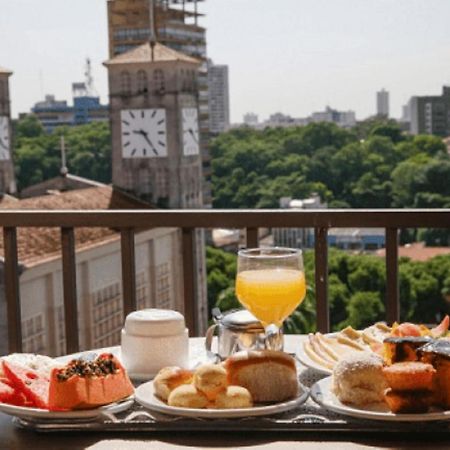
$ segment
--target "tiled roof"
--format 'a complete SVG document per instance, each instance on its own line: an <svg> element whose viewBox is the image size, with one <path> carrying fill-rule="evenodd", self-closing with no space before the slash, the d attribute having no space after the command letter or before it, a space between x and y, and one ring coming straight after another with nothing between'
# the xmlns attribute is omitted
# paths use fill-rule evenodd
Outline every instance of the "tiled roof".
<svg viewBox="0 0 450 450"><path fill-rule="evenodd" d="M0 74L10 74L8 75L12 74L12 71L9 70L0 66Z"/></svg>
<svg viewBox="0 0 450 450"><path fill-rule="evenodd" d="M443 255L450 254L450 247L426 247L423 242L418 242L416 243L408 244L404 246L400 246L398 249L398 253L399 257L405 257L409 258L414 261L425 261L439 255ZM385 248L377 250L376 254L381 257L385 257L386 253L386 249Z"/></svg>
<svg viewBox="0 0 450 450"><path fill-rule="evenodd" d="M116 65L132 63L161 62L179 61L192 63L200 65L200 61L156 42L153 47L153 51L150 43L148 42L137 47L119 55L118 55L104 63L106 66L111 65Z"/></svg>
<svg viewBox="0 0 450 450"><path fill-rule="evenodd" d="M59 194L47 195L19 200L13 200L6 198L0 203L0 209L51 210L65 209L82 210L135 209L144 209L151 208L151 206L139 200L125 194L109 186L102 186L65 192ZM17 239L19 261L23 266L29 267L46 260L60 256L61 247L60 242L60 229L54 228L18 228ZM99 244L117 237L117 231L106 228L75 228L76 250ZM3 240L0 240L0 256L3 256Z"/></svg>

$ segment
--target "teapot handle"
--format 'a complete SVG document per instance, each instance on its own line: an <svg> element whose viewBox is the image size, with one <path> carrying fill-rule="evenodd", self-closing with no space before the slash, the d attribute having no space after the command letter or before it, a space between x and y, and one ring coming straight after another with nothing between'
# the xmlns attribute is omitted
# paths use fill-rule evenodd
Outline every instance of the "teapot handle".
<svg viewBox="0 0 450 450"><path fill-rule="evenodd" d="M218 354L214 353L212 350L212 342L215 331L218 326L217 322L216 324L211 325L208 329L206 333L205 340L205 346L206 352L208 357L215 360L220 359Z"/></svg>

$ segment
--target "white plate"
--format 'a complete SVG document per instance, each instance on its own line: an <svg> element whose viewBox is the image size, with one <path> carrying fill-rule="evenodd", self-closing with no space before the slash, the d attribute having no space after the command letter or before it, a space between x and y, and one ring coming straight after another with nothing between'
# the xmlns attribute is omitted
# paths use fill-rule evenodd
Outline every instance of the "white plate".
<svg viewBox="0 0 450 450"><path fill-rule="evenodd" d="M428 413L406 414L396 414L391 412L387 406L381 403L368 405L365 409L341 403L331 390L331 377L327 377L315 383L311 389L311 397L320 405L330 410L341 414L364 419L388 421L402 421L413 422L436 421L450 420L450 410L445 411L437 410Z"/></svg>
<svg viewBox="0 0 450 450"><path fill-rule="evenodd" d="M168 405L159 399L154 395L153 380L141 385L136 389L135 396L136 401L148 409L162 413L172 415L189 417L212 418L232 418L256 416L270 415L290 410L305 402L308 397L310 391L305 387L301 386L302 392L294 399L287 401L269 405L250 407L252 408L228 409L201 409L174 407Z"/></svg>
<svg viewBox="0 0 450 450"><path fill-rule="evenodd" d="M134 396L127 397L127 399L97 408L84 410L60 411L50 411L42 409L27 407L23 407L6 404L0 402L0 412L21 418L57 419L82 419L95 418L105 413L113 414L125 411L133 405L134 401Z"/></svg>
<svg viewBox="0 0 450 450"><path fill-rule="evenodd" d="M82 419L95 418L105 413L117 413L122 412L130 408L134 402L134 394L126 399L96 408L92 409L65 411L50 411L38 408L24 407L6 404L0 402L0 412L13 416L27 418L52 419ZM91 354L112 353L117 356L117 348L107 348L99 350L82 352L57 358L54 359L64 364L85 354Z"/></svg>
<svg viewBox="0 0 450 450"><path fill-rule="evenodd" d="M302 341L298 347L297 346L296 356L301 363L305 366L309 368L313 369L322 374L327 375L331 375L333 371L321 365L317 362L311 359L304 349L304 343L307 342L307 338ZM330 333L325 335L327 337L332 337L336 335L336 333Z"/></svg>

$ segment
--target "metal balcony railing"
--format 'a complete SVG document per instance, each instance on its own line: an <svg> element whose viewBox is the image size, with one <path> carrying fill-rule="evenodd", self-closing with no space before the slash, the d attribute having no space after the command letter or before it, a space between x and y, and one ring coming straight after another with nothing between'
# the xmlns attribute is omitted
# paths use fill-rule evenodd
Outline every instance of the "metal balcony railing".
<svg viewBox="0 0 450 450"><path fill-rule="evenodd" d="M79 347L78 336L77 298L74 228L79 227L103 227L119 229L121 234L122 273L124 313L128 313L136 309L135 254L134 230L162 227L176 227L182 229L184 301L186 322L193 335L197 334L196 320L195 283L196 276L194 260L195 242L195 229L200 228L225 228L246 229L246 247L258 247L258 228L313 228L315 235L315 284L317 319L317 329L323 332L329 332L329 308L327 296L328 252L327 232L330 227L385 227L386 239L386 318L389 323L399 319L398 249L400 228L450 228L450 209L434 210L378 210L312 210L308 211L276 210L185 210L67 211L9 210L0 212L0 225L4 231L5 296L7 305L7 315L9 346L10 352L21 351L22 345L18 258L17 247L17 227L57 227L61 229L62 256L66 343L68 354L77 351Z"/></svg>

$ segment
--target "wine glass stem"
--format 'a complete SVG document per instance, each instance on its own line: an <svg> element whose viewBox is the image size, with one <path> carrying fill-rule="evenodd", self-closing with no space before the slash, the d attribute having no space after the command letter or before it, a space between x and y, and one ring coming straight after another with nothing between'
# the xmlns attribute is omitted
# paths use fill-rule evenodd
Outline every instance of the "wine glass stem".
<svg viewBox="0 0 450 450"><path fill-rule="evenodd" d="M283 351L283 338L282 333L279 327L274 324L269 324L265 329L265 345L266 349L279 351Z"/></svg>

